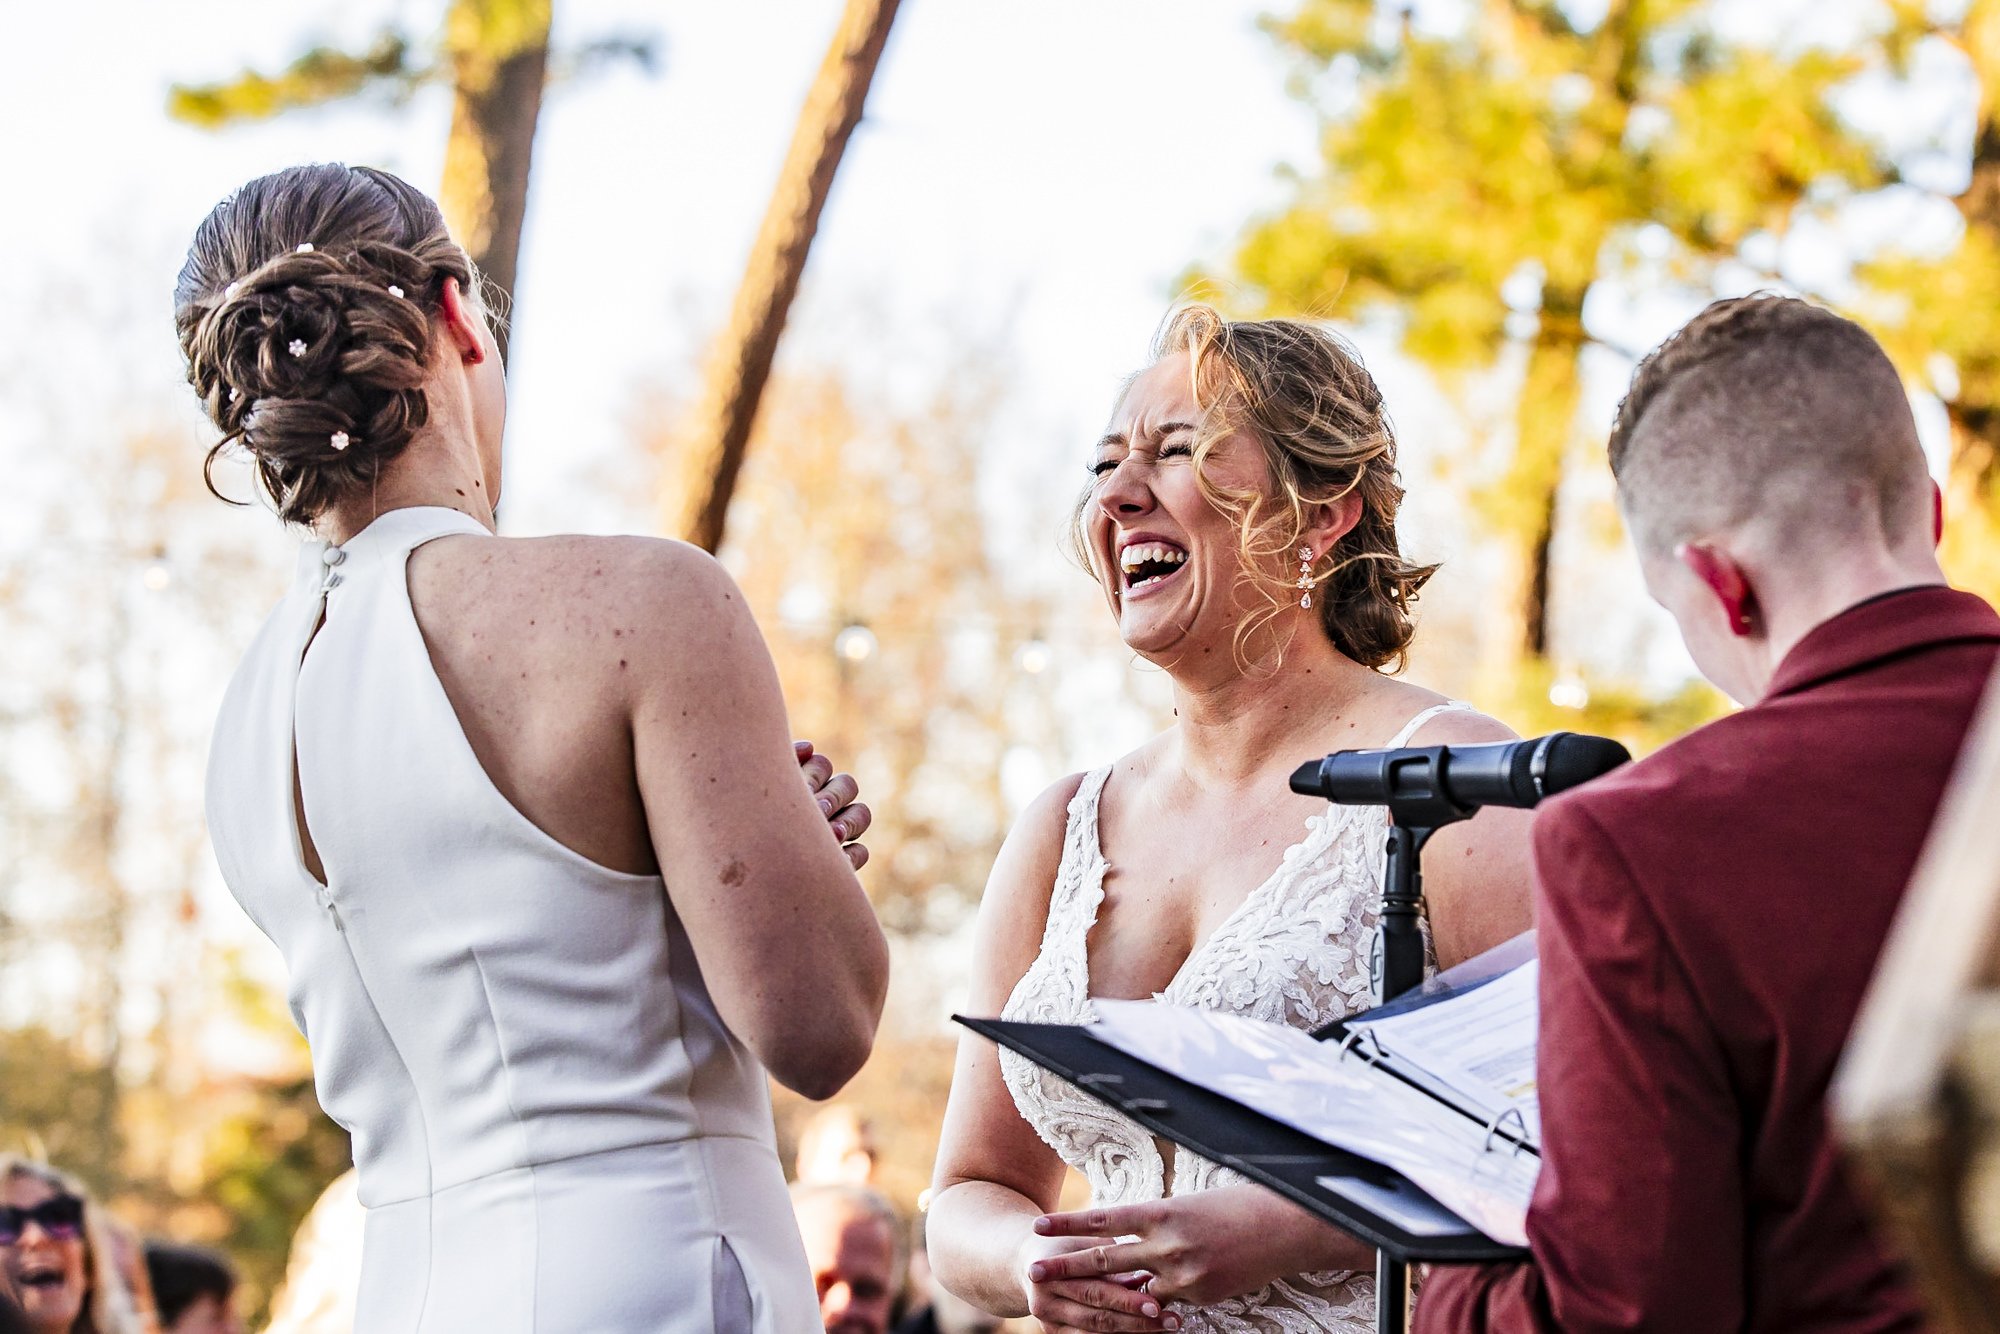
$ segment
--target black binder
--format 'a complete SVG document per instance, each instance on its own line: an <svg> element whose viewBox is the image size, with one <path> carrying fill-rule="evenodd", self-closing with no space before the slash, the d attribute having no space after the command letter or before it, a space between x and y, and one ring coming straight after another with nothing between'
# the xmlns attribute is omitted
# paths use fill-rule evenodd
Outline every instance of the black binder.
<svg viewBox="0 0 2000 1334"><path fill-rule="evenodd" d="M1008 1048L1114 1108L1153 1133L1254 1180L1379 1248L1400 1262L1467 1263L1527 1259L1528 1251L1487 1237L1394 1170L1324 1142L1101 1042L1084 1027L954 1017L954 1021ZM1417 1226L1406 1226L1380 1211L1391 1204L1398 1213L1417 1216Z"/></svg>

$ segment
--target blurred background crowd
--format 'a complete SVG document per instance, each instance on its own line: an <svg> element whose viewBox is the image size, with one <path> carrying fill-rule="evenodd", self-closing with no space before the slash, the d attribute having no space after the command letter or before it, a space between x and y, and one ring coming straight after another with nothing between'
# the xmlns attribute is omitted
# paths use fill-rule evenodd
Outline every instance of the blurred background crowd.
<svg viewBox="0 0 2000 1334"><path fill-rule="evenodd" d="M745 587L777 655L796 730L857 775L878 817L865 882L895 942L895 990L874 1059L831 1110L777 1099L831 1329L992 1328L946 1306L927 1317L920 1227L973 911L1001 833L1024 801L1061 773L1104 761L1161 724L1166 687L1125 653L1060 539L1113 396L1175 299L1337 321L1382 381L1402 440L1407 550L1444 566L1425 593L1411 674L1516 726L1607 732L1645 752L1722 709L1644 597L1620 539L1601 442L1633 359L1714 296L1771 287L1811 295L1868 324L1900 361L1947 501L1946 568L1958 584L2000 598L2000 0L1015 0L1007 5L868 0L353 0L336 7L90 0L10 8L1 104L14 199L0 223L0 907L0 1131L4 1275L26 1305L79 1301L67 1330L341 1329L314 1275L353 1272L346 1136L319 1111L272 951L219 888L199 805L207 729L229 668L283 585L293 542L264 511L223 506L202 487L204 432L173 345L168 293L192 226L237 181L302 160L372 162L441 192L463 238L512 297L506 533L639 531L702 536ZM859 74L868 110L832 161L799 153L818 96ZM827 61L829 39L874 25L888 38ZM223 466L222 493L251 495L240 468ZM782 325L767 380L755 363Z"/></svg>

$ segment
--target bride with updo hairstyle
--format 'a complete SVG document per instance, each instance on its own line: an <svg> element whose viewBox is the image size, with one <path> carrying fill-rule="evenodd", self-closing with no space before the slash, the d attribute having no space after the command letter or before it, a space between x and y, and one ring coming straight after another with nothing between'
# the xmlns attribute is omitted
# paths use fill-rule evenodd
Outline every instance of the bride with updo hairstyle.
<svg viewBox="0 0 2000 1334"><path fill-rule="evenodd" d="M279 517L308 531L292 583L231 680L213 736L206 809L228 888L285 957L292 1011L311 1044L321 1105L351 1133L366 1224L356 1328L376 1332L610 1330L775 1334L815 1328L816 1300L774 1144L766 1075L813 1099L833 1095L867 1058L885 992L886 946L856 877L870 815L850 778L789 734L775 671L740 593L712 558L685 544L634 537L496 537L505 385L474 268L425 194L380 170L317 164L257 178L215 208L198 230L176 289L176 319L190 380L221 435L208 459L241 449Z"/></svg>
<svg viewBox="0 0 2000 1334"><path fill-rule="evenodd" d="M1234 322L1194 305L1167 322L1148 365L1128 382L1090 459L1073 535L1125 643L1172 680L1175 725L1116 762L1062 779L1024 810L997 858L981 908L968 1012L1065 1025L1090 1022L1092 998L1150 998L1314 1029L1370 1005L1369 958L1384 870L1386 810L1338 806L1290 793L1287 777L1299 762L1337 749L1505 741L1514 735L1498 721L1395 677L1413 635L1412 603L1432 571L1400 551L1395 438L1378 387L1355 353L1329 330L1294 320ZM962 1039L940 1146L928 1232L933 1273L950 1291L997 1315L1037 1317L1048 1330L1273 1333L1374 1330L1373 1250L1273 1193L1163 1140L1025 1060L972 1035ZM1455 964L1529 928L1526 812L1493 811L1436 835L1427 865L1426 967ZM1055 1214L1066 1165L1089 1183L1089 1209Z"/></svg>

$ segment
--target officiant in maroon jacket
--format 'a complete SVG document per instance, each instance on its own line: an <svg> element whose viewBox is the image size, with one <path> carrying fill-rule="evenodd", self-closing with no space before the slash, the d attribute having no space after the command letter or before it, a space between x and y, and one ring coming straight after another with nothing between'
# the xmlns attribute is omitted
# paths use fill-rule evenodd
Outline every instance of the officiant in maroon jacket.
<svg viewBox="0 0 2000 1334"><path fill-rule="evenodd" d="M1420 1334L1460 1331L1910 1331L1925 1328L1916 1293L1860 1201L1828 1132L1824 1104L1833 1071L2000 645L2000 620L1981 599L1948 589L1934 557L1939 513L1901 381L1878 345L1858 326L1798 300L1759 296L1714 304L1641 363L1610 440L1620 502L1652 595L1673 615L1702 674L1748 707L1542 809L1533 830L1541 969L1539 1080L1546 1156L1528 1220L1532 1264L1432 1270L1415 1305Z"/></svg>

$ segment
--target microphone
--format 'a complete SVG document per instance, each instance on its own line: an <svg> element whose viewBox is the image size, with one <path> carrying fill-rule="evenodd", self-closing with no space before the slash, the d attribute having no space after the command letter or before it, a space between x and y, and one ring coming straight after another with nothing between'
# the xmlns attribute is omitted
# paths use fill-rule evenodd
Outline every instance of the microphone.
<svg viewBox="0 0 2000 1334"><path fill-rule="evenodd" d="M1300 766L1290 778L1291 791L1346 805L1383 805L1463 819L1482 806L1533 808L1543 799L1605 774L1631 760L1626 746L1609 738L1558 731L1542 737L1505 743L1340 751Z"/></svg>

